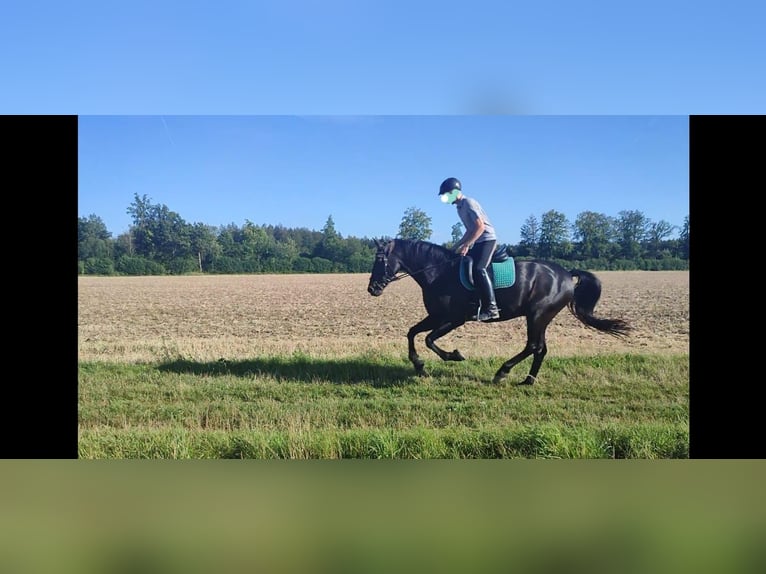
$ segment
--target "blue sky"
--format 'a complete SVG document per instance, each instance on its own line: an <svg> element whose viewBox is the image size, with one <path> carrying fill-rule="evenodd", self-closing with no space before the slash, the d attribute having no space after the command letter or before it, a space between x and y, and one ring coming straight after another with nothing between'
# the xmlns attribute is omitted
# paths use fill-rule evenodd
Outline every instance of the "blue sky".
<svg viewBox="0 0 766 574"><path fill-rule="evenodd" d="M624 210L638 210L655 222L662 220L679 227L689 213L688 124L687 116L516 116L512 115L296 116L81 116L79 123L79 173L78 214L100 216L114 236L127 230L132 220L126 211L136 194L168 207L190 223L200 222L211 225L276 224L320 230L331 215L337 231L344 236L368 237L395 236L406 210L414 206L432 218L433 242L449 241L453 224L459 221L454 207L437 201L440 181L453 175L462 181L465 194L479 199L496 227L501 242L518 243L520 227L530 215L539 218L548 210L561 211L573 223L579 212L593 211L616 217Z"/></svg>
<svg viewBox="0 0 766 574"><path fill-rule="evenodd" d="M514 242L522 219L554 207L571 218L584 209L615 215L619 209L639 209L652 219L680 225L687 212L686 141L680 128L688 114L762 114L766 106L766 5L763 1L657 0L627 3L610 0L502 2L311 0L134 1L119 3L88 0L5 2L0 10L0 112L7 114L81 114L79 214L99 214L114 234L126 228L126 209L136 191L179 212L187 221L276 223L321 228L330 213L343 235L394 234L405 208L417 206L433 217L436 241L452 226L447 207L431 203L430 193L444 176L456 175L487 207L506 240ZM267 188L256 204L249 203L256 189ZM569 121L570 116L584 116L591 126ZM503 114L509 118L477 118L481 114ZM543 116L560 116L561 121L541 122ZM241 116L215 122L209 116Z"/></svg>
<svg viewBox="0 0 766 574"><path fill-rule="evenodd" d="M766 5L763 1L645 0L640 2L545 0L534 2L370 0L238 0L169 2L162 0L133 0L129 2L9 0L0 9L0 109L5 113L145 114L455 114L491 112L522 114L722 114L763 113L766 103Z"/></svg>

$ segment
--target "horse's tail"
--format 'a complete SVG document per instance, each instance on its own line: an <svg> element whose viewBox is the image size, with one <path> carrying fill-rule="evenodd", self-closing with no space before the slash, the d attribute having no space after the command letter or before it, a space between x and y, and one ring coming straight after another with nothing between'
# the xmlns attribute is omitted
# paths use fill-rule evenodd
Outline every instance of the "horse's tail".
<svg viewBox="0 0 766 574"><path fill-rule="evenodd" d="M601 295L601 282L596 276L588 271L573 269L569 273L578 280L574 290L574 297L568 304L568 308L577 319L587 326L617 337L624 337L633 329L626 321L619 319L606 319L595 317L593 311Z"/></svg>

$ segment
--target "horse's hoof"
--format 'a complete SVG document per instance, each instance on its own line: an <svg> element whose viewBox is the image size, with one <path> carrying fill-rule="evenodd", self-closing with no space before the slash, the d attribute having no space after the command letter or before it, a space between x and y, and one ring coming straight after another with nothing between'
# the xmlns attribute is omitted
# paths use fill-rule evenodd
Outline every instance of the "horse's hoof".
<svg viewBox="0 0 766 574"><path fill-rule="evenodd" d="M493 384L498 384L504 381L504 380L507 376L507 374L503 374L497 373L499 374L496 374L492 381Z"/></svg>
<svg viewBox="0 0 766 574"><path fill-rule="evenodd" d="M534 378L527 377L522 381L518 383L517 382L517 386L532 386L535 380Z"/></svg>
<svg viewBox="0 0 766 574"><path fill-rule="evenodd" d="M451 355L451 360L456 361L464 361L465 357L458 351L460 350L454 349Z"/></svg>

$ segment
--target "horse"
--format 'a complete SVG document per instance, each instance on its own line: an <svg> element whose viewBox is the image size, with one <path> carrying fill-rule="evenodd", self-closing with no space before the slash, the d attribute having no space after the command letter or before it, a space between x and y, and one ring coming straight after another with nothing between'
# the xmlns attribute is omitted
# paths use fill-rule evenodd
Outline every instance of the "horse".
<svg viewBox="0 0 766 574"><path fill-rule="evenodd" d="M575 269L569 271L555 262L540 260L513 260L515 276L512 286L494 289L501 316L489 322L505 321L524 316L527 324L527 341L523 350L503 363L497 371L492 382L496 384L504 380L514 366L532 354L533 360L529 372L518 385L531 385L535 382L544 358L547 354L546 329L556 315L565 307L585 326L619 338L626 337L634 328L623 319L606 319L593 316L594 309L601 296L601 282L592 272ZM449 353L438 346L436 340L464 324L476 311L478 294L461 280L461 260L470 263L470 257L464 257L445 247L425 241L395 238L386 240L375 239L376 253L367 290L371 296L380 296L388 284L408 276L415 280L420 287L427 316L410 328L407 334L408 344L408 357L414 366L417 375L426 376L425 364L416 351L415 336L428 330L425 345L445 361L462 361L466 358L456 349Z"/></svg>

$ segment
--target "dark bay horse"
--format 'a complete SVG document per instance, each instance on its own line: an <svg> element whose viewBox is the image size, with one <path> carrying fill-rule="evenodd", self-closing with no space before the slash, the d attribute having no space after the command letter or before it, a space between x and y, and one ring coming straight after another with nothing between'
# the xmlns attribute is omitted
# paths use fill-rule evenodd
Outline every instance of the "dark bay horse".
<svg viewBox="0 0 766 574"><path fill-rule="evenodd" d="M532 354L533 360L529 373L520 384L533 384L547 351L545 336L547 327L556 315L566 306L578 320L588 327L619 337L626 336L633 328L621 319L603 319L592 315L601 294L601 283L594 274L583 270L568 271L556 263L537 260L527 261L515 261L515 281L511 287L496 288L496 298L501 317L491 322L502 321L524 316L527 322L527 341L523 350L505 362L496 373L493 382L497 383L506 378L514 366ZM476 309L476 292L465 287L461 281L459 267L463 257L442 246L424 241L394 239L386 241L375 240L377 250L367 291L374 296L379 296L390 282L409 276L415 280L423 291L423 301L428 315L410 328L407 334L410 361L419 375L425 375L424 363L417 354L414 341L416 334L430 330L425 340L427 346L444 361L461 361L465 359L457 349L448 353L436 345L436 340L464 324Z"/></svg>

